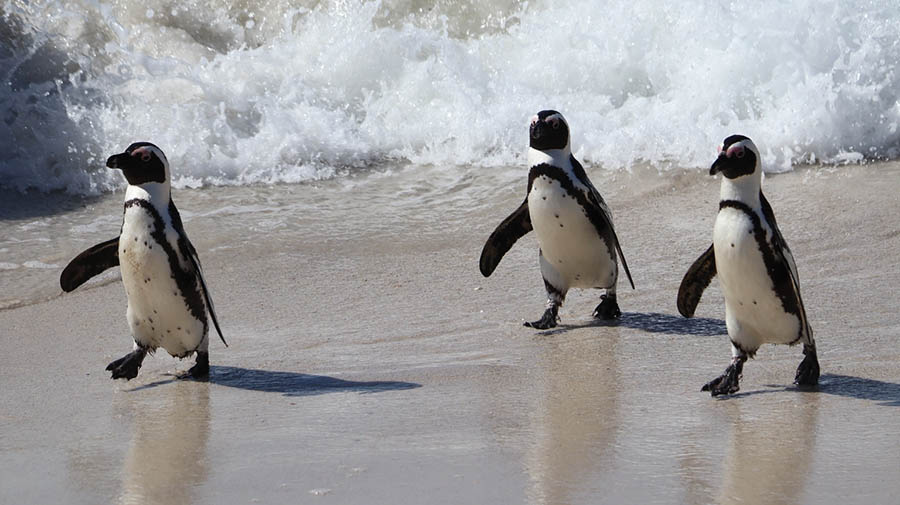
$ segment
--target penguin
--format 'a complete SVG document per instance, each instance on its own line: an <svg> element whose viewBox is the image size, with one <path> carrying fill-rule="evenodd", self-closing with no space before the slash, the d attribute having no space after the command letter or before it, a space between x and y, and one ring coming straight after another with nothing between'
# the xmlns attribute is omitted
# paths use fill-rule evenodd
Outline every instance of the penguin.
<svg viewBox="0 0 900 505"><path fill-rule="evenodd" d="M634 285L617 237L609 208L586 174L582 166L571 152L569 126L562 114L554 110L543 110L530 119L528 161L530 166L525 201L495 229L484 245L480 259L480 271L486 278L491 275L504 255L520 237L534 230L539 244L539 264L548 298L546 310L538 321L523 323L529 328L548 329L557 326L558 312L570 288L587 288L606 289L592 315L598 319L617 319L621 314L616 297L616 286L618 275L617 252L633 290Z"/></svg>
<svg viewBox="0 0 900 505"><path fill-rule="evenodd" d="M70 292L92 277L119 264L128 302L126 315L134 341L133 351L106 366L113 379L123 378L129 380L136 377L146 355L161 347L174 357L184 358L196 353L196 364L187 372L190 377L201 378L209 374L208 341L208 317L212 321L221 340L226 346L196 250L186 235L179 213L171 197L169 164L163 152L150 142L138 142L130 145L125 152L108 157L107 168L122 170L128 184L125 196L123 220L119 236L87 249L72 260L61 273L60 284L64 292Z"/></svg>
<svg viewBox="0 0 900 505"><path fill-rule="evenodd" d="M709 170L710 175L722 174L719 208L714 227L712 245L694 262L685 275L680 286L677 299L678 310L685 317L692 317L703 292L717 274L725 301L726 326L732 345L732 361L722 375L705 384L701 389L715 396L738 392L743 365L765 343L794 345L802 342L804 357L796 372L794 383L803 386L813 386L817 384L820 371L812 329L809 324L800 292L799 278L793 256L777 225L772 208L761 190L762 172L759 151L751 139L742 135L733 135L726 138L719 148L719 155Z"/></svg>

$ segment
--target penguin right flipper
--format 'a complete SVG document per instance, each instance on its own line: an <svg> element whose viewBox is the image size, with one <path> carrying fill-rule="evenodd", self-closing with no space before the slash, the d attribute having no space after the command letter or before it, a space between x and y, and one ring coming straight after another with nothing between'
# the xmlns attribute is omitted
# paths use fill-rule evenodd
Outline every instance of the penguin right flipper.
<svg viewBox="0 0 900 505"><path fill-rule="evenodd" d="M480 269L483 276L489 277L495 269L504 255L514 244L520 238L525 235L533 229L528 208L528 198L509 216L500 224L490 236L484 246L480 260Z"/></svg>
<svg viewBox="0 0 900 505"><path fill-rule="evenodd" d="M679 311L683 316L688 318L692 317L705 289L706 289L717 272L716 267L714 249L712 244L691 266L685 275L679 288L677 300L677 306Z"/></svg>
<svg viewBox="0 0 900 505"><path fill-rule="evenodd" d="M66 292L72 291L91 278L112 267L119 265L118 250L119 236L96 245L84 251L74 258L65 268L60 277L60 286Z"/></svg>

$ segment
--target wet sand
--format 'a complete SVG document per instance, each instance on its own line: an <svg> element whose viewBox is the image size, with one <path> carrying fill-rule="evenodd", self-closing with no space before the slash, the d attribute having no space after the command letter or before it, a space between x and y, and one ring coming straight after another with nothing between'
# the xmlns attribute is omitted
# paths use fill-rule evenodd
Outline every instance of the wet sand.
<svg viewBox="0 0 900 505"><path fill-rule="evenodd" d="M542 314L544 298L533 235L519 241L488 280L481 277L477 264L483 240L524 197L524 170L472 170L454 180L432 180L404 170L312 185L175 191L175 197L203 262L230 349L212 338L209 382L177 381L172 374L191 366L161 352L147 358L137 380L110 381L104 365L130 350L123 288L114 275L63 296L0 311L0 503L161 503L481 504L712 503L894 504L900 491L900 324L895 287L900 284L900 163L855 167L802 169L768 178L763 187L797 260L807 311L816 336L823 376L816 392L799 391L791 383L802 349L766 346L745 367L740 393L714 400L699 387L724 369L730 358L722 298L714 281L692 320L676 315L675 294L684 271L709 244L718 200L718 181L697 170L662 175L590 172L611 207L637 289L620 288L621 321L607 326L589 318L600 292L572 291L554 331L535 331L520 324ZM91 202L84 212L110 216L99 236L54 242L45 262L58 265L117 230L121 194ZM254 211L253 201L271 204Z"/></svg>

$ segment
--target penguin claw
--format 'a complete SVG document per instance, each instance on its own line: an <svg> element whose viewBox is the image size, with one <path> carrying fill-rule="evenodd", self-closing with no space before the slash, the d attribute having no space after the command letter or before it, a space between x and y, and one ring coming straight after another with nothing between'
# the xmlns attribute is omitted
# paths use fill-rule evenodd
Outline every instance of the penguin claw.
<svg viewBox="0 0 900 505"><path fill-rule="evenodd" d="M542 330L545 329L549 329L557 326L557 309L554 307L546 309L546 310L540 320L532 322L525 322L524 326Z"/></svg>
<svg viewBox="0 0 900 505"><path fill-rule="evenodd" d="M621 312L618 306L615 295L602 294L601 297L601 302L595 309L593 313L594 318L606 320L616 319L621 316Z"/></svg>

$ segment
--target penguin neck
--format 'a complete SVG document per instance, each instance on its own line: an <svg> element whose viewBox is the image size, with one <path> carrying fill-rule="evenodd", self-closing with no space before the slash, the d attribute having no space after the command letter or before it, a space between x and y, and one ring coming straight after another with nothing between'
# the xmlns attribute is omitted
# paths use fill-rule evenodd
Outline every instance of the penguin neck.
<svg viewBox="0 0 900 505"><path fill-rule="evenodd" d="M529 165L533 167L540 164L548 164L552 166L565 169L567 172L571 170L571 151L567 145L565 148L557 149L540 150L529 147L528 156Z"/></svg>
<svg viewBox="0 0 900 505"><path fill-rule="evenodd" d="M167 181L163 183L151 182L138 185L129 185L126 190L125 199L127 201L134 199L138 199L147 201L153 205L156 209L162 212L167 211L170 199L170 186Z"/></svg>
<svg viewBox="0 0 900 505"><path fill-rule="evenodd" d="M742 202L753 208L760 208L760 202L759 196L761 188L761 171L758 167L752 174L734 179L730 179L723 176L720 192L720 201L733 200Z"/></svg>

